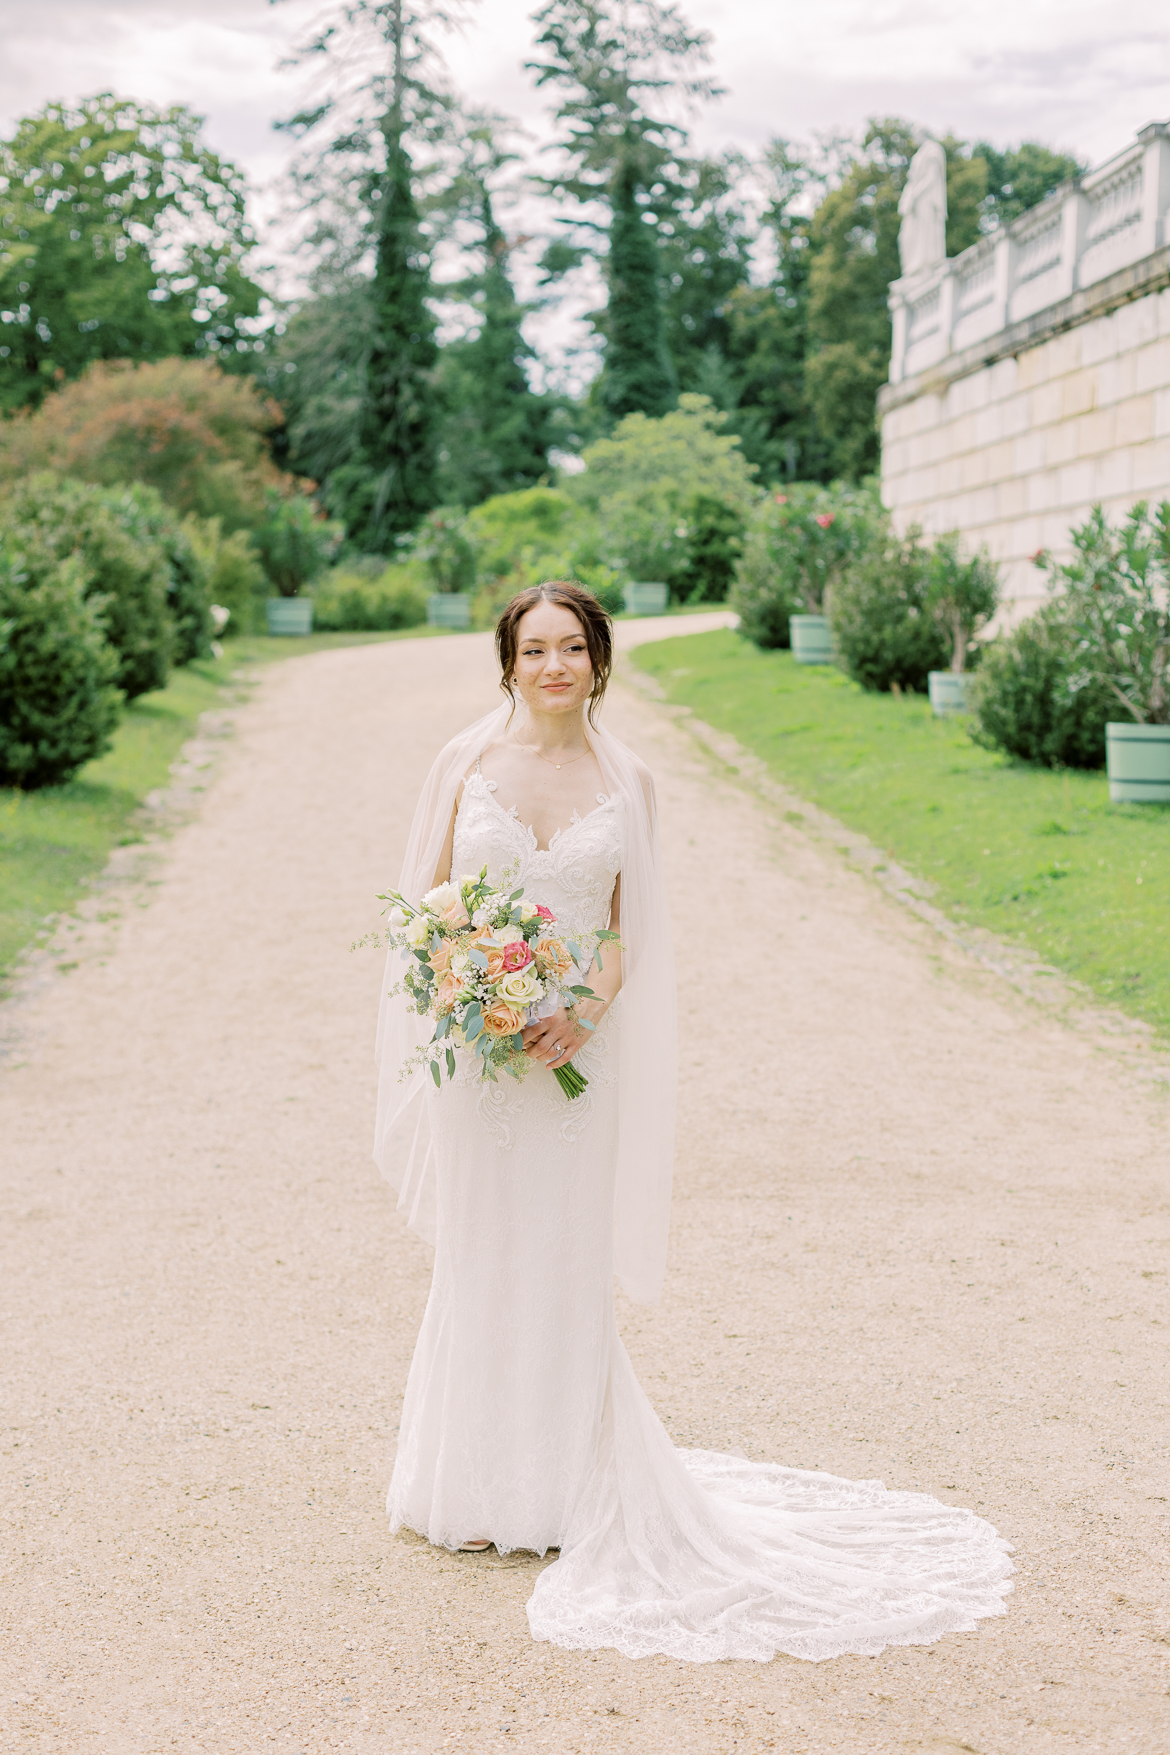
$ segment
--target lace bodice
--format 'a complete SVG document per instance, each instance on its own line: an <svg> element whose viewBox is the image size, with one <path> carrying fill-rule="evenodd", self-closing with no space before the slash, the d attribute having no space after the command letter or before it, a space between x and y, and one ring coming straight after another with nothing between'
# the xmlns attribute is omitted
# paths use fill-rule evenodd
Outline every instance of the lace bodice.
<svg viewBox="0 0 1170 1755"><path fill-rule="evenodd" d="M453 843L452 873L476 873L486 863L490 880L499 882L505 870L515 870L514 886L523 886L529 899L553 910L562 934L586 933L604 927L608 921L614 882L621 865L620 799L599 794L596 808L583 817L575 812L570 824L555 833L547 849L539 849L533 829L519 821L516 807L506 811L495 799L495 784L476 771L467 778L457 814Z"/></svg>

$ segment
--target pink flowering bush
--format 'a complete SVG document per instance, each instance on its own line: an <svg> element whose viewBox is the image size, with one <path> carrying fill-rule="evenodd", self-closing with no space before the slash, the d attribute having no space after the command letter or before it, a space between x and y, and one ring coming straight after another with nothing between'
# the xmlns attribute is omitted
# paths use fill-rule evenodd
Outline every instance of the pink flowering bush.
<svg viewBox="0 0 1170 1755"><path fill-rule="evenodd" d="M792 614L824 614L833 590L851 564L879 542L886 520L875 488L836 483L829 487L811 483L795 483L758 501L750 516L730 602L740 615L742 632L761 648L789 646L789 619Z"/></svg>

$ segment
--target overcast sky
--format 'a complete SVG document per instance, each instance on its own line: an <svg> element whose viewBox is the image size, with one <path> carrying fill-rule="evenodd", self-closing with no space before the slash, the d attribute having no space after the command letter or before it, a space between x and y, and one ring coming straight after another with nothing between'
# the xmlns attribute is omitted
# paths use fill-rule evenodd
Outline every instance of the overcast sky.
<svg viewBox="0 0 1170 1755"><path fill-rule="evenodd" d="M1170 22L1165 0L981 0L690 0L683 12L714 36L714 70L728 95L708 111L695 130L705 144L754 146L776 133L799 137L820 130L853 130L871 113L899 113L931 128L1008 143L1035 136L1098 161L1121 147L1145 121L1170 117ZM39 0L0 0L0 119L4 124L52 99L108 90L154 103L185 102L208 115L211 141L262 181L279 168L285 148L269 124L296 100L298 75L276 67L304 24L328 8L313 0ZM454 81L474 99L498 106L538 128L545 104L523 71L532 36L528 0L473 0L469 27L446 44Z"/></svg>
<svg viewBox="0 0 1170 1755"><path fill-rule="evenodd" d="M701 146L754 148L776 134L803 139L816 132L853 132L871 114L900 114L931 130L1008 144L1028 137L1074 151L1094 165L1123 147L1146 121L1170 119L1170 7L1160 0L896 0L683 0L684 15L713 35L713 72L727 94L698 118L693 134ZM277 66L307 24L329 9L315 0L0 0L0 126L50 101L108 91L154 104L186 103L207 116L210 144L245 168L259 191L275 183L288 151L286 139L272 133L272 120L296 107L301 76ZM522 68L531 50L533 0L471 0L469 26L444 44L454 84L468 97L517 116L537 137L544 131L546 103Z"/></svg>

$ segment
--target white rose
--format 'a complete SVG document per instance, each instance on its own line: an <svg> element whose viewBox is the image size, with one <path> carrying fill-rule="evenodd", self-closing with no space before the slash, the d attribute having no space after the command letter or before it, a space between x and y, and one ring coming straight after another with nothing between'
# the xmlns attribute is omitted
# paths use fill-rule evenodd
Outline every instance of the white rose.
<svg viewBox="0 0 1170 1755"><path fill-rule="evenodd" d="M493 936L497 944L504 945L523 940L524 935L520 927L516 925L506 925L496 930Z"/></svg>
<svg viewBox="0 0 1170 1755"><path fill-rule="evenodd" d="M468 954L461 949L452 953L448 966L452 973L461 974L469 968L470 962Z"/></svg>
<svg viewBox="0 0 1170 1755"><path fill-rule="evenodd" d="M511 1004L526 1007L541 997L543 991L542 984L527 969L506 975L497 985L496 990L502 999Z"/></svg>
<svg viewBox="0 0 1170 1755"><path fill-rule="evenodd" d="M405 935L407 944L414 949L420 949L428 942L431 935L431 927L424 915L418 914L413 917L409 923Z"/></svg>
<svg viewBox="0 0 1170 1755"><path fill-rule="evenodd" d="M395 932L399 932L407 925L408 917L402 908L396 905L388 911L387 918L389 929Z"/></svg>
<svg viewBox="0 0 1170 1755"><path fill-rule="evenodd" d="M459 885L449 881L434 888L423 897L423 904L438 914L444 914L462 900Z"/></svg>
<svg viewBox="0 0 1170 1755"><path fill-rule="evenodd" d="M526 923L536 917L536 906L528 902L523 902L521 906L521 922Z"/></svg>

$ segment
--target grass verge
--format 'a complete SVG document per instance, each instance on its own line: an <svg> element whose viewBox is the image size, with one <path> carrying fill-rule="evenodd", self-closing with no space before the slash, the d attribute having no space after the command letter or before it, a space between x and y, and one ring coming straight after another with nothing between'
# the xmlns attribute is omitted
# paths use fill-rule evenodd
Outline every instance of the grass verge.
<svg viewBox="0 0 1170 1755"><path fill-rule="evenodd" d="M1104 775L1029 768L974 745L961 721L936 721L924 699L867 693L833 668L797 666L788 653L762 653L730 631L673 638L635 649L633 663L657 679L667 698L734 737L764 761L776 778L873 841L902 866L937 886L932 901L955 917L1030 948L1100 996L1170 1035L1170 806L1112 805Z"/></svg>
<svg viewBox="0 0 1170 1755"><path fill-rule="evenodd" d="M22 949L42 932L46 918L70 911L115 847L142 839L135 815L148 793L168 782L170 765L195 730L201 713L222 704L226 687L240 667L321 650L441 633L423 628L391 633L321 634L303 638L242 637L229 642L222 660L196 663L174 672L167 688L139 698L124 710L110 751L82 769L70 784L29 793L0 788L0 995L9 987L15 963Z"/></svg>

